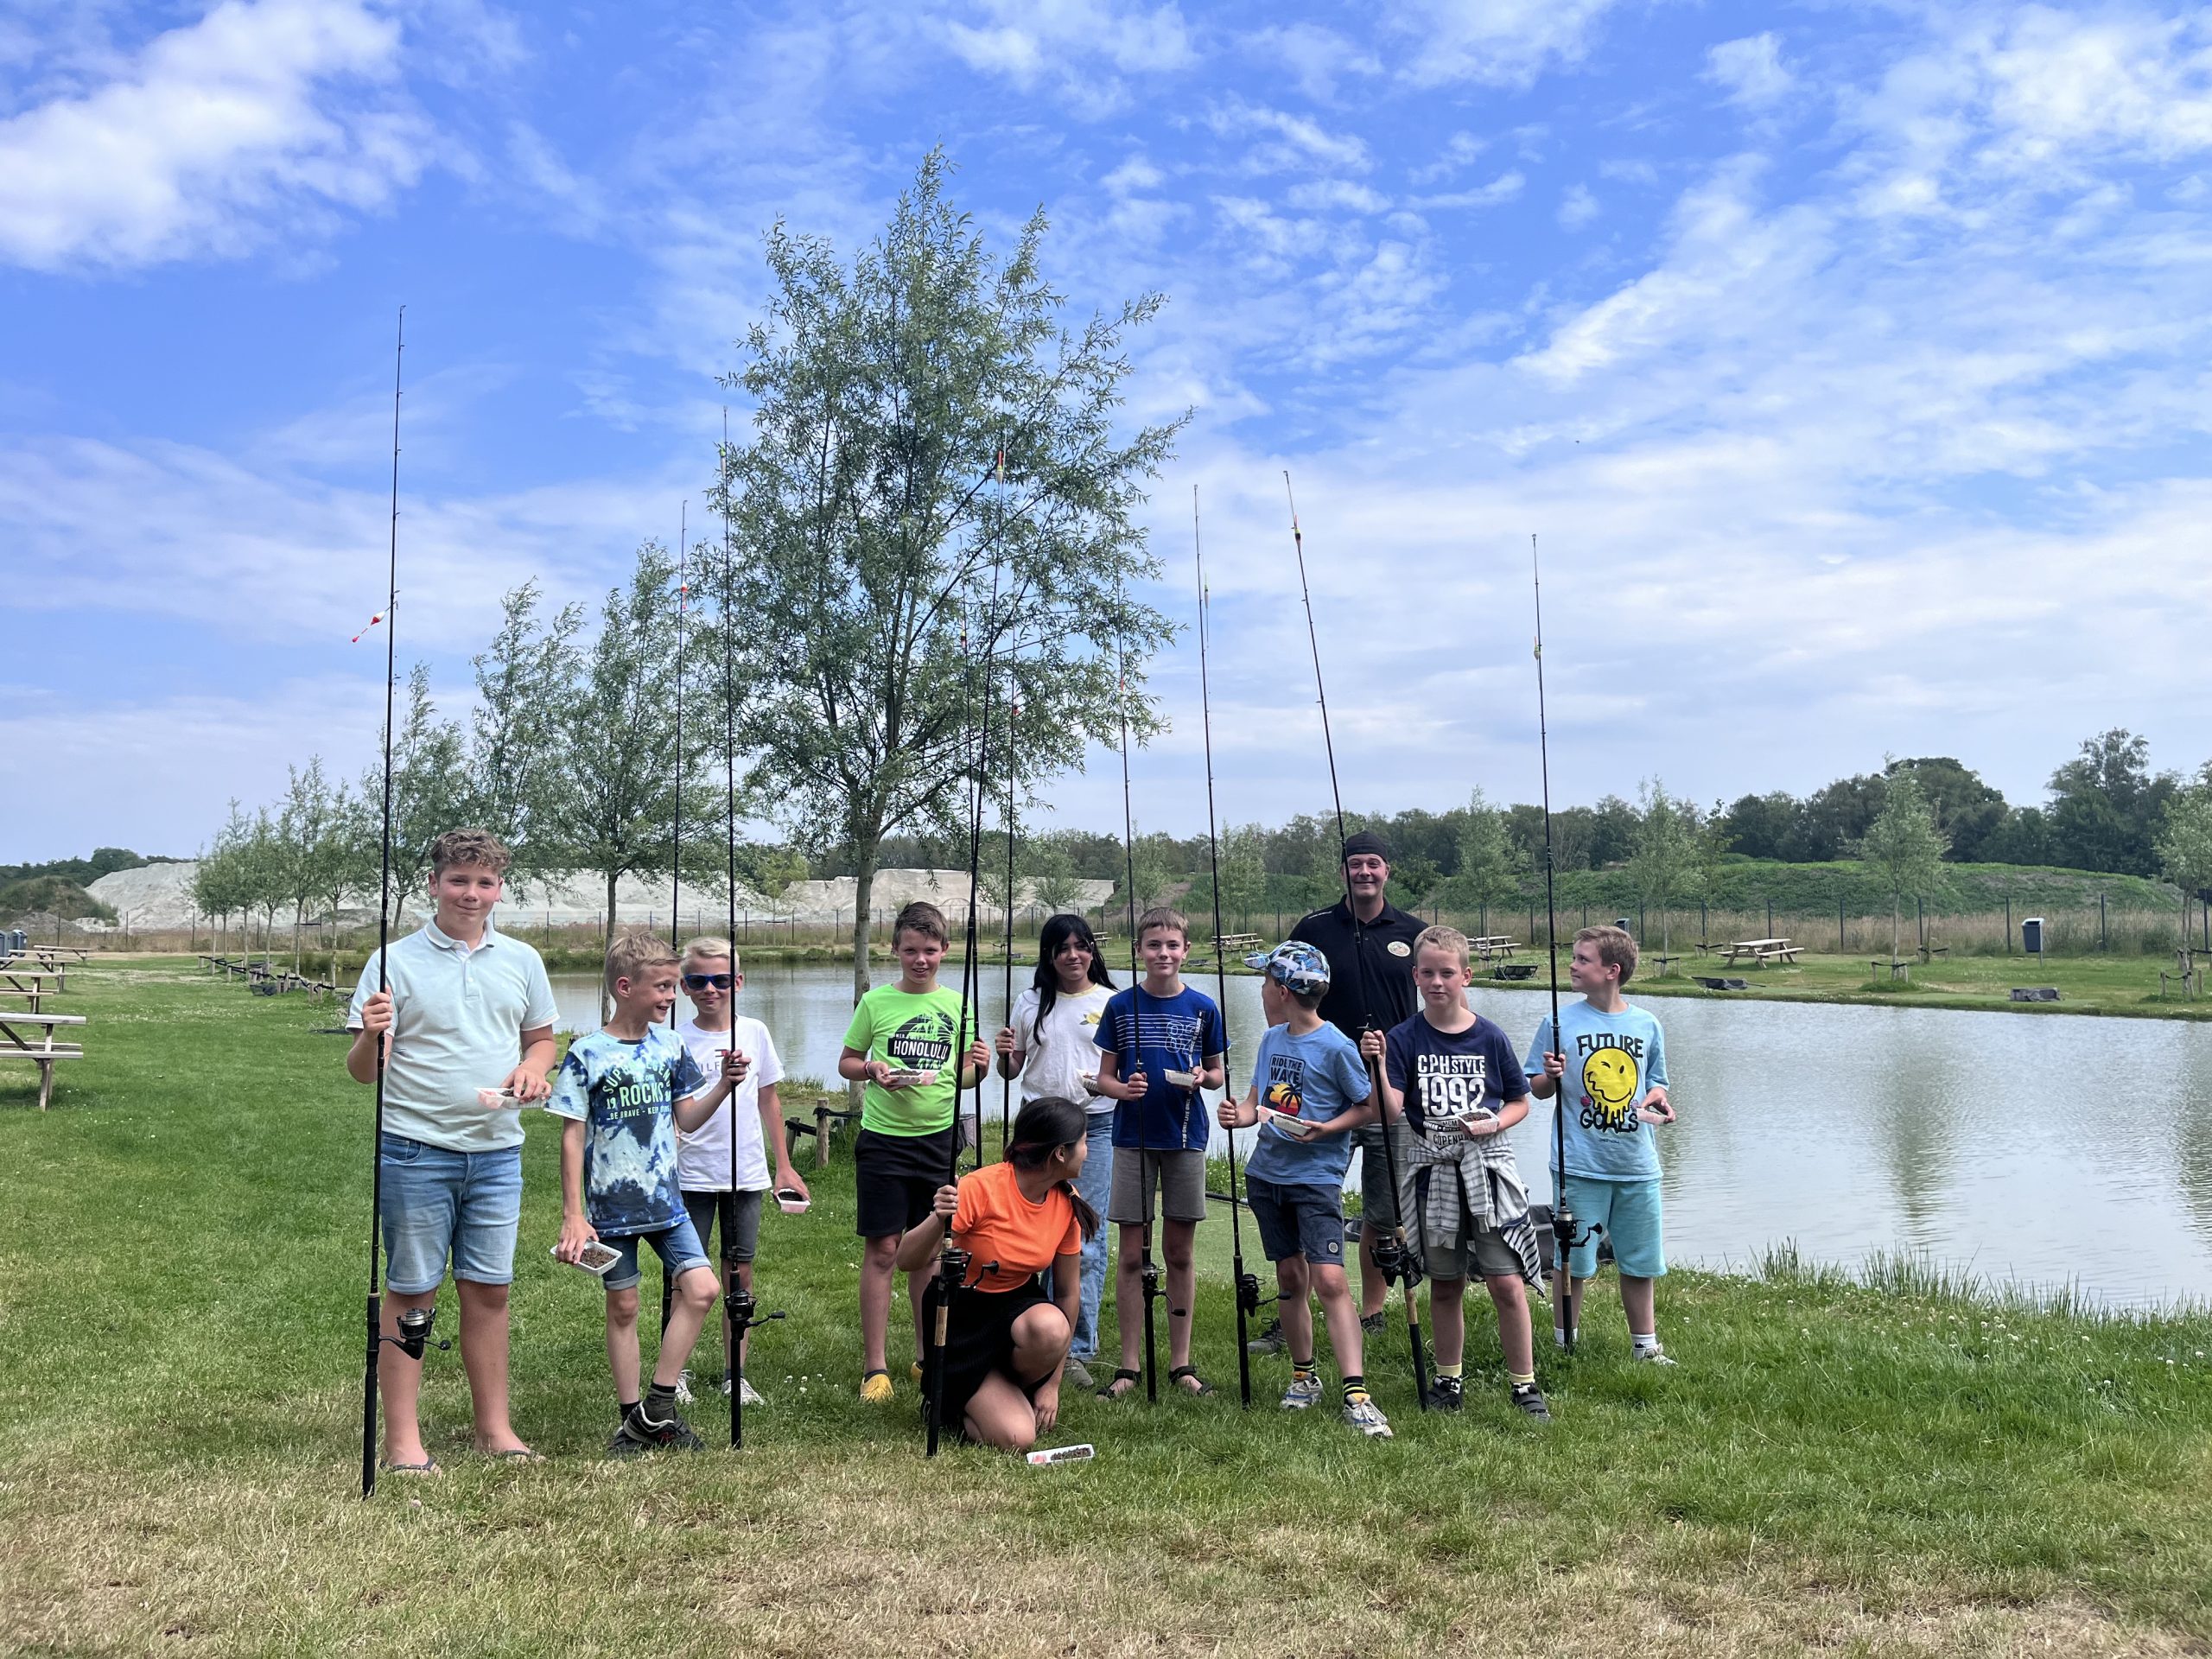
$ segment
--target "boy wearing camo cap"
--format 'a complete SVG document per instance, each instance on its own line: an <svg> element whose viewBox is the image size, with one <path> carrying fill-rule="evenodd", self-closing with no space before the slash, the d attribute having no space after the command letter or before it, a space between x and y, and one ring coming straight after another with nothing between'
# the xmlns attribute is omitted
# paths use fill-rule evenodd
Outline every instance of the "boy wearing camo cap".
<svg viewBox="0 0 2212 1659"><path fill-rule="evenodd" d="M1276 1265L1282 1331L1294 1363L1293 1379L1281 1402L1284 1409L1307 1409L1324 1396L1316 1362L1310 1296L1319 1297L1342 1381L1344 1420L1369 1438L1391 1439L1393 1431L1365 1389L1361 1324L1344 1268L1342 1186L1352 1149L1349 1132L1376 1119L1369 1075L1355 1044L1318 1014L1331 979L1327 958L1312 944L1294 940L1246 959L1263 975L1262 1000L1268 1027L1258 1046L1251 1089L1241 1103L1224 1098L1217 1116L1224 1128L1237 1129L1264 1121L1247 1166L1247 1197L1267 1257Z"/></svg>

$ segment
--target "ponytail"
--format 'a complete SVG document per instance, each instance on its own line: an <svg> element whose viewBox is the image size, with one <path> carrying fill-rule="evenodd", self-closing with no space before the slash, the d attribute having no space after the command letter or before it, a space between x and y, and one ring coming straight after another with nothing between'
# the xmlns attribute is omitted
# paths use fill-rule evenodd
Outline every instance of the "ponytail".
<svg viewBox="0 0 2212 1659"><path fill-rule="evenodd" d="M1087 1133L1087 1110L1082 1104L1056 1096L1042 1096L1025 1101L1017 1116L1004 1154L1007 1161L1020 1169L1038 1169L1046 1164L1056 1151L1082 1141ZM1070 1196L1082 1236L1086 1242L1096 1235L1103 1223L1095 1207L1067 1180L1058 1185Z"/></svg>

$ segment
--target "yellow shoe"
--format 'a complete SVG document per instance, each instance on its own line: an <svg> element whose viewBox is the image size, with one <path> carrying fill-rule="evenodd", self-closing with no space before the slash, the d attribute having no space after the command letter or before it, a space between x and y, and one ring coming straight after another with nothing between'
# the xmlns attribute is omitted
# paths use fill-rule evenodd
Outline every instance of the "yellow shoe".
<svg viewBox="0 0 2212 1659"><path fill-rule="evenodd" d="M923 1381L925 1374L924 1365L917 1360L910 1364L910 1374L912 1381L918 1384Z"/></svg>
<svg viewBox="0 0 2212 1659"><path fill-rule="evenodd" d="M891 1377L883 1370L870 1372L863 1380L860 1389L860 1398L864 1402L874 1404L887 1404L894 1398L894 1389Z"/></svg>

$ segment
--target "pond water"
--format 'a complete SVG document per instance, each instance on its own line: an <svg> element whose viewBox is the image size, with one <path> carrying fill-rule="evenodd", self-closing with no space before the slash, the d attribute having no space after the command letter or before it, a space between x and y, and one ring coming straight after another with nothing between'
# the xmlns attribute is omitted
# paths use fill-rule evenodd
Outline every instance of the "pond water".
<svg viewBox="0 0 2212 1659"><path fill-rule="evenodd" d="M1854 1267L1875 1250L1917 1252L1989 1280L2044 1290L2069 1285L2107 1306L2144 1306L2212 1299L2212 1027L2163 1021L1844 1006L1653 999L1666 1029L1678 1123L1662 1132L1669 1249L1675 1260L1745 1268L1768 1246L1791 1240L1807 1257ZM791 1074L831 1079L852 1001L847 968L765 963L747 973L739 1007L769 1024ZM1544 991L1477 988L1477 1005L1524 1048L1548 1004ZM1541 1103L1511 1135L1533 1194L1548 1197L1548 1111ZM1229 981L1230 1039L1245 1055L1262 1026L1256 978ZM588 1030L597 1024L595 979L556 976L563 1027ZM985 1030L1003 1023L1001 971L986 969ZM1249 1076L1234 1058L1230 1071L1240 1089Z"/></svg>

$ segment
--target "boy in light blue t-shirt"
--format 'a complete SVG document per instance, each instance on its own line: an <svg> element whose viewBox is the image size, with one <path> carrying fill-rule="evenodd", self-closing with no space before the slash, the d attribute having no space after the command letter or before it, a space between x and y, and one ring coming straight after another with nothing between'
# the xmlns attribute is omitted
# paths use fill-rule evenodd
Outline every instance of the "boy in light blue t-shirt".
<svg viewBox="0 0 2212 1659"><path fill-rule="evenodd" d="M1281 1329L1293 1361L1293 1378L1281 1402L1284 1409L1306 1409L1322 1398L1309 1297L1319 1295L1342 1379L1344 1421L1370 1438L1392 1439L1392 1430L1364 1385L1362 1327L1344 1268L1341 1189L1354 1145L1348 1133L1376 1119L1368 1072L1353 1042L1317 1013L1331 979L1327 959L1312 944L1294 940L1246 960L1263 973L1262 1004L1269 1026L1257 1047L1252 1086L1242 1103L1224 1097L1217 1116L1230 1131L1264 1121L1247 1166L1246 1196L1267 1256L1276 1266Z"/></svg>
<svg viewBox="0 0 2212 1659"><path fill-rule="evenodd" d="M664 1446L697 1450L702 1443L676 1411L676 1389L720 1288L688 1212L679 1185L677 1128L690 1134L703 1125L746 1075L745 1055L734 1049L725 1055L722 1076L711 1084L667 1020L676 996L678 958L665 941L632 935L617 940L607 956L606 982L615 1008L605 1029L576 1038L563 1059L545 1109L564 1120L561 1159L563 1217L556 1257L574 1264L595 1241L618 1254L605 1273L607 1347L621 1418L609 1452L622 1458ZM651 1388L640 1395L637 1325L641 1243L658 1253L675 1283L676 1301L662 1338Z"/></svg>
<svg viewBox="0 0 2212 1659"><path fill-rule="evenodd" d="M1609 1236L1620 1274L1622 1300L1637 1360L1672 1366L1656 1336L1655 1281L1666 1272L1662 1223L1660 1167L1654 1128L1675 1122L1669 1098L1662 1027L1653 1014L1624 1002L1620 991L1634 972L1639 953L1634 940L1618 926L1583 928L1575 937L1570 970L1571 984L1585 999L1560 1009L1563 1040L1555 1040L1548 1017L1541 1023L1524 1064L1535 1097L1552 1100L1567 1081L1558 1110L1563 1117L1564 1170L1554 1172L1579 1236L1571 1250L1572 1306L1579 1306L1583 1288L1597 1269L1597 1232ZM1555 1340L1567 1341L1569 1297L1554 1294Z"/></svg>

